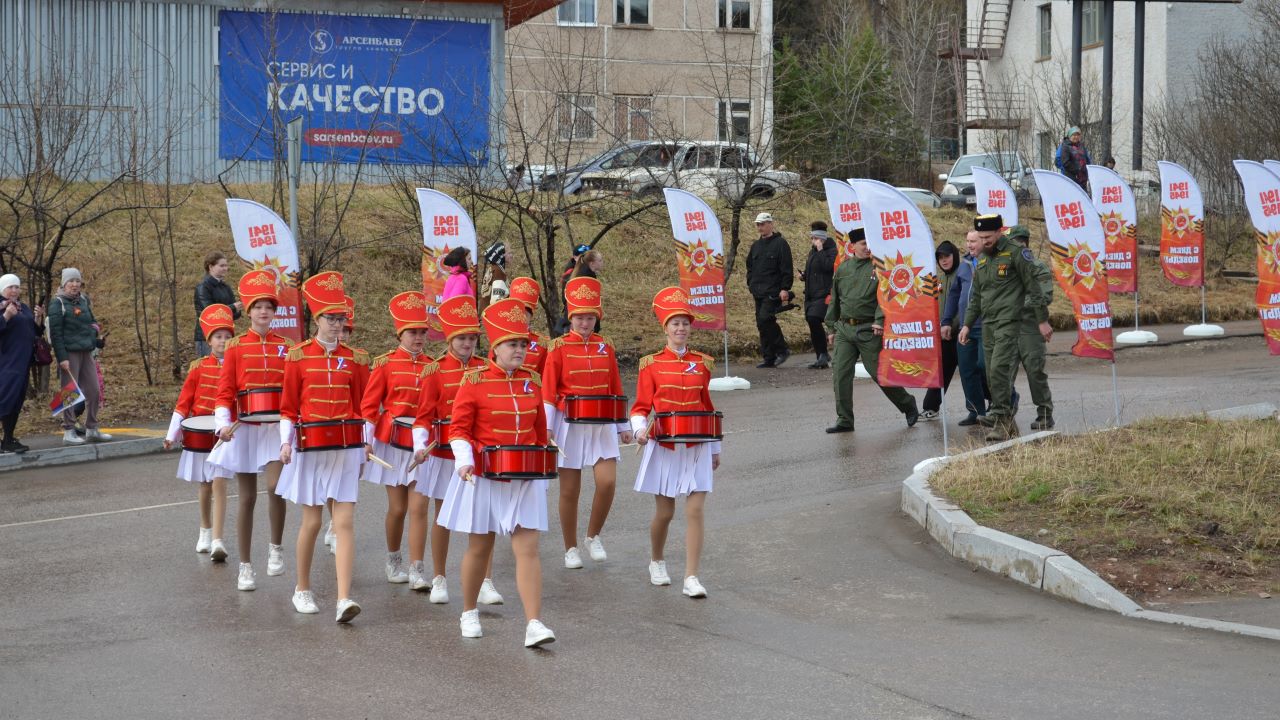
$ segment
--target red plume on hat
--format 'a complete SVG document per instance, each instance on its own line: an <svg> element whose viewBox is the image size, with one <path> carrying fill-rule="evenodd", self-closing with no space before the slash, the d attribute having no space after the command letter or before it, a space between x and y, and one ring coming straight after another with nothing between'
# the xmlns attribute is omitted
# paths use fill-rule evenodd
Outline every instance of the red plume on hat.
<svg viewBox="0 0 1280 720"><path fill-rule="evenodd" d="M333 271L325 271L309 278L304 282L302 290L312 316L317 317L326 314L338 314L345 315L349 312L344 291L343 277L340 273Z"/></svg>
<svg viewBox="0 0 1280 720"><path fill-rule="evenodd" d="M515 339L529 339L529 327L524 303L513 298L508 298L488 306L483 313L483 318L487 337L490 347L495 347L505 341Z"/></svg>
<svg viewBox="0 0 1280 720"><path fill-rule="evenodd" d="M265 270L252 270L241 277L238 284L238 293L245 309L250 309L256 301L265 299L271 302L273 306L279 306L276 277L272 272Z"/></svg>
<svg viewBox="0 0 1280 720"><path fill-rule="evenodd" d="M655 296L652 303L654 312L661 324L665 325L672 317L683 315L692 320L695 316L689 304L689 297L684 289L674 286L661 289Z"/></svg>
<svg viewBox="0 0 1280 720"><path fill-rule="evenodd" d="M445 300L439 305L437 316L447 343L458 335L467 334L480 334L479 317L477 312L475 299L469 295L464 294L451 297ZM522 310L521 319L522 323L525 317Z"/></svg>
<svg viewBox="0 0 1280 720"><path fill-rule="evenodd" d="M201 313L199 319L200 328L206 339L210 337L216 330L226 330L234 334L234 316L231 308L224 304L213 304L206 307Z"/></svg>
<svg viewBox="0 0 1280 720"><path fill-rule="evenodd" d="M583 276L571 279L567 282L565 292L567 307L567 313L569 317L580 314L588 314L602 317L601 298L601 282L595 278Z"/></svg>

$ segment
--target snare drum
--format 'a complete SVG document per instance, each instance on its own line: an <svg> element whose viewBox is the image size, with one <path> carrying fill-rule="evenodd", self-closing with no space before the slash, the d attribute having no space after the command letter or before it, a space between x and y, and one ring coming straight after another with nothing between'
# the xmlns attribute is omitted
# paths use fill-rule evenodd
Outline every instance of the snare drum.
<svg viewBox="0 0 1280 720"><path fill-rule="evenodd" d="M627 418L626 396L600 395L575 395L565 397L565 420L570 423L591 424L615 424L625 422Z"/></svg>
<svg viewBox="0 0 1280 720"><path fill-rule="evenodd" d="M217 441L215 430L215 417L210 415L188 417L181 422L182 439L181 443L184 450L195 453L207 453L212 450Z"/></svg>
<svg viewBox="0 0 1280 720"><path fill-rule="evenodd" d="M517 480L548 479L556 477L557 453L556 448L532 445L485 446L480 453L477 474L493 480L506 481Z"/></svg>
<svg viewBox="0 0 1280 720"><path fill-rule="evenodd" d="M346 449L363 447L364 443L363 430L364 420L338 420L318 422L302 423L298 426L297 447L300 452Z"/></svg>
<svg viewBox="0 0 1280 720"><path fill-rule="evenodd" d="M395 448L411 452L413 451L413 437L412 432L413 424L416 418L412 416L402 416L395 418L392 424L388 444Z"/></svg>
<svg viewBox="0 0 1280 720"><path fill-rule="evenodd" d="M660 442L697 443L722 440L722 423L723 413L702 411L681 411L679 412L661 412L656 414L652 435L654 439Z"/></svg>
<svg viewBox="0 0 1280 720"><path fill-rule="evenodd" d="M259 424L276 422L280 420L281 388L268 388L264 387L242 391L237 394L238 418L240 422Z"/></svg>
<svg viewBox="0 0 1280 720"><path fill-rule="evenodd" d="M454 456L449 439L450 419L437 419L432 422L432 433L430 438L430 442L435 442L435 447L429 452L432 456L444 459L453 460Z"/></svg>

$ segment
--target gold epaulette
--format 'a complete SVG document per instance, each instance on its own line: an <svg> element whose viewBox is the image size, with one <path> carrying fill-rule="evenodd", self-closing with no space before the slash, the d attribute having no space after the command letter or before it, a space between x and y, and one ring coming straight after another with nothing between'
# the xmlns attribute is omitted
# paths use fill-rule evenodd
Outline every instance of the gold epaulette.
<svg viewBox="0 0 1280 720"><path fill-rule="evenodd" d="M234 337L227 341L224 352L238 345L240 340L246 333L239 335Z"/></svg>
<svg viewBox="0 0 1280 720"><path fill-rule="evenodd" d="M564 345L564 336L560 336L552 340L551 342L547 347L548 352L549 352Z"/></svg>
<svg viewBox="0 0 1280 720"><path fill-rule="evenodd" d="M313 341L309 340L305 340L292 347L287 356L287 361L300 361L305 355L305 348Z"/></svg>
<svg viewBox="0 0 1280 720"><path fill-rule="evenodd" d="M482 367L473 368L464 370L462 382L470 384L477 384L480 380L480 376L486 368Z"/></svg>
<svg viewBox="0 0 1280 720"><path fill-rule="evenodd" d="M654 362L656 354L657 353L644 356L640 359L638 369L642 370Z"/></svg>
<svg viewBox="0 0 1280 720"><path fill-rule="evenodd" d="M541 385L541 379L540 374L536 371L532 370L528 370L529 373L533 382L540 387Z"/></svg>
<svg viewBox="0 0 1280 720"><path fill-rule="evenodd" d="M390 357L394 351L390 351L374 358L371 364L371 369L375 369L384 365L388 362Z"/></svg>
<svg viewBox="0 0 1280 720"><path fill-rule="evenodd" d="M609 348L612 350L616 348L609 337L601 335L600 337L602 342Z"/></svg>
<svg viewBox="0 0 1280 720"><path fill-rule="evenodd" d="M188 368L188 373L195 371L203 362L205 358L197 358L191 362Z"/></svg>
<svg viewBox="0 0 1280 720"><path fill-rule="evenodd" d="M427 363L424 367L419 377L423 379L433 374L439 369L439 363L433 360Z"/></svg>
<svg viewBox="0 0 1280 720"><path fill-rule="evenodd" d="M356 364L369 366L371 362L370 354L365 350L352 348L353 356L353 360Z"/></svg>
<svg viewBox="0 0 1280 720"><path fill-rule="evenodd" d="M715 366L715 361L713 357L705 353L694 351L694 352L701 357L708 370L714 372Z"/></svg>

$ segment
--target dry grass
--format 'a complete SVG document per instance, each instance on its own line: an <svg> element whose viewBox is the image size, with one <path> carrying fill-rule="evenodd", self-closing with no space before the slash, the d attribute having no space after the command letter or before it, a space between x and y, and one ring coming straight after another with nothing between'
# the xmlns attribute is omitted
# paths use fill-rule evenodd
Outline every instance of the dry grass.
<svg viewBox="0 0 1280 720"><path fill-rule="evenodd" d="M177 387L166 372L171 358L160 357L152 374L157 384L148 388L139 358L127 216L115 215L74 235L62 263L83 269L97 314L113 335L103 361L108 375L108 406L103 417L112 423L166 419ZM362 187L346 216L347 235L371 242L369 247L347 253L335 268L345 274L351 294L357 301L357 343L373 352L383 352L395 343L385 306L391 295L419 285L420 231L414 219L403 214L400 200L386 187ZM632 361L661 343L648 308L654 291L678 280L665 208L659 208L615 230L597 247L605 253L605 331L617 344L624 361ZM180 273L177 308L159 300L160 269L153 235L141 239L143 263L147 269L148 325L153 337L168 338L168 321L176 313L183 359L190 359L194 313L189 296L202 274L201 259L209 249L233 250L221 191L215 187L198 187L173 215ZM1159 278L1159 269L1148 258L1142 273L1144 322L1190 322L1199 318L1199 294L1193 290L1174 288ZM735 354L753 356L756 340L751 301L745 288L743 263L754 232L746 216L738 267L728 285L730 347ZM791 194L766 206L779 219L778 227L790 240L797 268L808 254L807 229L809 221L828 217L824 203L802 194ZM1211 317L1219 321L1253 316L1252 286L1222 282L1209 289ZM490 211L475 218L482 246L499 239L506 241L511 273L526 274L529 270L511 226ZM971 221L969 213L954 208L926 212L936 240L961 241ZM780 324L794 348L808 347L808 331L800 311L783 314ZM591 238L601 221L585 214L571 216L572 239ZM1072 326L1070 307L1059 292L1052 308L1052 320L1059 328ZM715 333L698 333L694 345L721 355L721 338ZM1117 297L1117 324L1131 322L1132 303ZM1043 223L1033 219L1039 208L1024 210L1035 237L1043 236ZM304 202L300 202L303 233L311 222ZM264 188L240 189L246 197L264 197ZM1049 252L1037 238L1038 253L1047 260ZM545 332L545 320L538 316L534 327ZM233 283L242 270L234 267L230 279ZM719 213L727 232L728 212ZM559 254L567 256L568 236Z"/></svg>
<svg viewBox="0 0 1280 720"><path fill-rule="evenodd" d="M1276 589L1280 574L1280 423L1273 421L1212 421L1202 417L1147 420L1116 430L1026 444L992 456L964 459L947 465L930 482L981 523L1061 549L1132 593L1149 596L1174 590L1223 592Z"/></svg>

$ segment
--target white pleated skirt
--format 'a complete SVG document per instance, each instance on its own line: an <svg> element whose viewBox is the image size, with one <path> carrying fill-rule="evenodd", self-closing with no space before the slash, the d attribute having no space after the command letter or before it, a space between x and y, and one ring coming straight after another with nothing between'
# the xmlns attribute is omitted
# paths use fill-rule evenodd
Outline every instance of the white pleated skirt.
<svg viewBox="0 0 1280 720"><path fill-rule="evenodd" d="M718 447L718 443L677 444L674 449L668 449L652 441L645 445L635 484L635 491L675 498L695 492L711 492L713 488L712 456Z"/></svg>
<svg viewBox="0 0 1280 720"><path fill-rule="evenodd" d="M553 436L562 453L558 460L558 467L570 469L580 469L593 466L598 460L619 458L620 453L616 426L612 424L596 424L570 423L561 419L553 427Z"/></svg>
<svg viewBox="0 0 1280 720"><path fill-rule="evenodd" d="M455 474L452 479L437 519L438 524L453 531L480 534L492 532L502 535L510 535L519 527L546 532L548 526L547 499L548 480L528 480L498 481L476 476L474 484L463 480Z"/></svg>
<svg viewBox="0 0 1280 720"><path fill-rule="evenodd" d="M230 479L235 473L207 461L210 453L199 453L183 450L180 454L176 477L187 482L206 483L212 482L213 478L218 477Z"/></svg>
<svg viewBox="0 0 1280 720"><path fill-rule="evenodd" d="M443 500L446 496L452 481L455 477L453 460L429 455L425 461L414 470L413 479L416 483L415 490L426 497Z"/></svg>
<svg viewBox="0 0 1280 720"><path fill-rule="evenodd" d="M295 447L290 463L283 468L276 490L276 494L295 504L312 506L323 505L330 499L340 502L357 502L361 466L366 459L363 447L338 450L299 452Z"/></svg>
<svg viewBox="0 0 1280 720"><path fill-rule="evenodd" d="M226 469L233 473L260 473L269 462L278 461L281 447L280 439L279 422L258 424L242 423L237 427L231 440L223 443L211 452L207 461Z"/></svg>
<svg viewBox="0 0 1280 720"><path fill-rule="evenodd" d="M408 485L413 481L409 473L409 467L412 463L413 457L412 452L400 449L375 439L372 445L372 454L392 465L392 469L388 469L376 462L369 460L364 471L364 480L376 484L386 486L397 486Z"/></svg>

